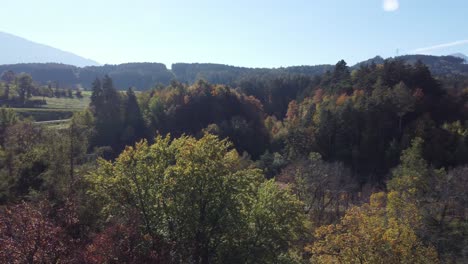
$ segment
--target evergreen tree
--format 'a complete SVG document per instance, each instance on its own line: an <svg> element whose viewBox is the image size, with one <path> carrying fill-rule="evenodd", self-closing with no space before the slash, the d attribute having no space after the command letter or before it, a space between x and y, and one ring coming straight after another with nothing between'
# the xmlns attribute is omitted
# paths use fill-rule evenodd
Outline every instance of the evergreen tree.
<svg viewBox="0 0 468 264"><path fill-rule="evenodd" d="M101 82L97 79L93 84L93 92L90 105L94 114L96 129L96 134L93 145L98 146L110 146L115 151L119 151L122 146L120 138L122 131L121 100L120 95L114 86L111 78L106 75L102 81L102 87Z"/></svg>
<svg viewBox="0 0 468 264"><path fill-rule="evenodd" d="M99 78L96 78L94 82L92 84L92 92L90 106L95 115L102 107L104 99L103 98L103 93L102 86L101 82Z"/></svg>
<svg viewBox="0 0 468 264"><path fill-rule="evenodd" d="M145 134L145 125L143 117L135 94L132 88L129 88L126 93L126 98L124 110L124 124L125 128L123 132L122 138L123 142L127 145L131 145L137 141L143 138Z"/></svg>

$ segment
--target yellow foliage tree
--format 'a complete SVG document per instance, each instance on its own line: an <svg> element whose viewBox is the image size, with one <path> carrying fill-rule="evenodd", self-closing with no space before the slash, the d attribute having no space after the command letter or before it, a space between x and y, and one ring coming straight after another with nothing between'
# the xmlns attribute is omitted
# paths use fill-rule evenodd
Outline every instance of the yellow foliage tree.
<svg viewBox="0 0 468 264"><path fill-rule="evenodd" d="M339 224L323 226L317 229L315 233L315 242L305 249L312 254L311 263L427 263L438 263L438 257L436 251L433 247L424 245L415 234L414 227L420 220L416 206L412 204L401 204L399 194L395 192L387 193L377 193L372 195L370 203L349 209Z"/></svg>

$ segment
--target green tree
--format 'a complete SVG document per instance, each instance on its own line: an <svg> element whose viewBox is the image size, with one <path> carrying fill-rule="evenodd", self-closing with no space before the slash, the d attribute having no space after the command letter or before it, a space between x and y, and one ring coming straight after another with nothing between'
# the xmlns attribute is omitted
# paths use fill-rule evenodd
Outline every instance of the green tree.
<svg viewBox="0 0 468 264"><path fill-rule="evenodd" d="M96 78L94 82L92 84L92 93L90 99L90 107L94 114L97 114L98 110L103 107L104 99L103 95L103 91L101 81L99 78Z"/></svg>
<svg viewBox="0 0 468 264"><path fill-rule="evenodd" d="M88 177L92 187L91 193L104 203L103 211L108 216L130 217L135 210L142 220L141 232L155 238L161 238L170 246L174 262L197 263L245 263L274 262L293 248L301 233L299 229L304 228L304 218L301 203L286 190L281 189L272 181L264 181L259 170L244 168L240 158L229 142L208 134L199 140L185 136L171 141L169 137L157 137L154 144L150 145L144 140L134 147L129 147L116 159L115 163L101 160L98 170Z"/></svg>
<svg viewBox="0 0 468 264"><path fill-rule="evenodd" d="M388 183L388 188L395 193L397 193L400 200L400 205L396 208L402 208L407 204L414 204L418 209L418 213L421 219L421 225L416 227L419 235L423 237L435 245L441 257L448 262L463 262L467 259L463 255L463 250L466 250L467 246L464 238L462 238L468 230L466 215L460 212L466 210L468 197L466 195L467 169L462 167L451 170L447 173L442 169L437 170L430 167L422 156L423 146L423 140L419 138L415 138L412 142L411 147L403 151L401 157L401 165L396 168L393 172L393 177ZM415 218L399 214L404 219Z"/></svg>
<svg viewBox="0 0 468 264"><path fill-rule="evenodd" d="M126 93L126 97L124 103L124 118L123 123L125 127L123 132L122 139L126 145L131 145L141 139L145 137L145 123L138 103L137 98L132 88L129 88Z"/></svg>
<svg viewBox="0 0 468 264"><path fill-rule="evenodd" d="M112 79L107 75L103 78L101 86L101 81L97 79L93 84L93 92L91 98L90 106L95 118L95 125L96 131L93 144L95 146L110 146L115 151L119 151L122 146L120 139L122 132L121 97L119 93L114 87Z"/></svg>
<svg viewBox="0 0 468 264"><path fill-rule="evenodd" d="M412 95L411 90L402 82L401 82L393 88L392 95L393 102L396 107L396 112L399 118L399 128L400 134L402 131L402 124L404 116L409 113L415 110L415 99Z"/></svg>
<svg viewBox="0 0 468 264"><path fill-rule="evenodd" d="M33 88L33 81L31 76L27 74L20 74L20 75L16 77L16 81L17 89L20 101L20 102L24 104L26 100L30 98Z"/></svg>
<svg viewBox="0 0 468 264"><path fill-rule="evenodd" d="M15 124L19 122L19 118L15 111L14 110L2 107L1 109L0 107L0 145L4 147L4 140L6 129L10 126Z"/></svg>
<svg viewBox="0 0 468 264"><path fill-rule="evenodd" d="M9 84L13 83L16 77L15 73L12 71L11 70L3 72L0 78L3 81L8 84Z"/></svg>

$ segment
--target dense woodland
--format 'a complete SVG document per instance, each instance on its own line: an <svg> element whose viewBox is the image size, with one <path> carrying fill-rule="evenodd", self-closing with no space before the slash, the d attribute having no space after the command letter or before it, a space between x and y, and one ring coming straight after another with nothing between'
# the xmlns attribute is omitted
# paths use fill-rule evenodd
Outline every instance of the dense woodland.
<svg viewBox="0 0 468 264"><path fill-rule="evenodd" d="M236 87L246 80L272 78L287 75L301 75L313 78L333 70L334 65L298 66L271 69L267 68L256 68L238 67L220 64L200 63L173 63L170 70L163 63L128 63L117 65L111 65L80 67L55 63L24 63L22 64L0 65L0 73L10 71L17 73L28 73L40 85L51 84L63 89L72 89L76 88L91 89L91 85L96 77L101 78L107 75L112 78L117 89L124 90L131 86L139 90L149 90L156 87L167 86L174 80L190 85L199 80L204 80L214 84L222 84ZM407 55L388 59L389 60L401 60L411 64L422 61L436 77L449 77L450 80L459 82L468 76L468 65L461 58L450 56ZM350 70L357 70L361 65L384 64L384 59L378 56L352 66Z"/></svg>
<svg viewBox="0 0 468 264"><path fill-rule="evenodd" d="M105 73L93 80L88 74L92 96L88 109L75 114L67 127L56 128L39 125L19 118L9 107L0 109L0 262L29 263L467 263L468 257L468 83L463 71L431 72L434 64L394 59L381 61L377 58L350 68L342 60L332 67L313 68L303 67L247 72L243 67L231 72L218 65L173 65L171 73L181 77L163 82L142 78L140 83L133 83ZM42 80L35 82L34 74L13 74L5 71L0 85L5 99L6 88L11 89L6 99L26 103L29 93L39 93ZM128 87L151 83L152 88L140 92ZM466 67L458 60L449 56L445 61L455 60L450 67ZM78 74L84 76L85 67ZM147 69L157 75L157 70Z"/></svg>

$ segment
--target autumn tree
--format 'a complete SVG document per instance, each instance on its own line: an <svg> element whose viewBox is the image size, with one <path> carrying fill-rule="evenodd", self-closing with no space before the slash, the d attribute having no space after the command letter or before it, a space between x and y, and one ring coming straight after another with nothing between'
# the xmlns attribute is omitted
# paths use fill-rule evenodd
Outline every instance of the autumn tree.
<svg viewBox="0 0 468 264"><path fill-rule="evenodd" d="M393 194L377 193L371 196L370 203L349 209L338 224L319 227L315 233L315 242L307 250L312 254L311 263L420 263L438 263L437 251L432 247L425 245L417 236L413 225L419 220L417 207L413 204L402 204Z"/></svg>
<svg viewBox="0 0 468 264"><path fill-rule="evenodd" d="M141 232L155 239L160 238L167 244L172 245L170 249L173 261L180 262L207 263L258 263L258 261L275 262L280 256L285 257L298 240L304 227L302 204L287 190L280 189L273 181L264 181L259 169L248 169L243 166L237 153L229 142L208 134L199 140L185 136L171 141L169 137L157 137L154 144L150 146L145 140L132 147L128 147L117 159L114 163L101 160L99 169L87 178L93 187L92 194L104 203L104 213L109 216L128 218L135 210L141 219Z"/></svg>
<svg viewBox="0 0 468 264"><path fill-rule="evenodd" d="M340 219L346 209L351 204L352 200L351 196L356 190L357 185L355 180L352 176L351 171L342 164L338 162L330 163L323 161L319 153L311 153L307 159L296 161L287 166L277 177L279 181L293 184L293 189L304 204L304 211L309 217L315 226L332 223Z"/></svg>
<svg viewBox="0 0 468 264"><path fill-rule="evenodd" d="M76 260L75 241L68 236L64 229L48 217L50 210L47 204L43 203L35 205L24 203L13 206L0 209L0 262L5 263L59 263L72 262Z"/></svg>
<svg viewBox="0 0 468 264"><path fill-rule="evenodd" d="M463 255L462 251L467 249L461 237L466 230L466 216L459 210L466 210L466 182L468 176L466 168L462 167L451 170L448 172L442 169L437 170L430 167L423 157L423 145L424 141L418 137L412 141L412 145L408 149L404 150L401 156L401 165L396 168L393 172L393 177L388 184L388 188L399 195L402 204L415 204L421 217L421 225L417 230L420 235L435 245L441 256L445 261L462 261L466 259Z"/></svg>

